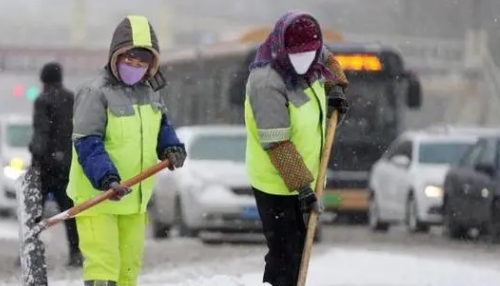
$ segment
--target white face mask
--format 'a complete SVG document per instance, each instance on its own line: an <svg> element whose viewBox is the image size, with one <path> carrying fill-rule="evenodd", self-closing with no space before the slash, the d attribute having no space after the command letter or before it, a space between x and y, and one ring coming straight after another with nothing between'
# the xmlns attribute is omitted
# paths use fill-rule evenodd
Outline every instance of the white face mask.
<svg viewBox="0 0 500 286"><path fill-rule="evenodd" d="M315 59L317 51L310 51L308 52L298 53L292 54L288 54L290 61L294 68L297 73L301 75L306 73Z"/></svg>

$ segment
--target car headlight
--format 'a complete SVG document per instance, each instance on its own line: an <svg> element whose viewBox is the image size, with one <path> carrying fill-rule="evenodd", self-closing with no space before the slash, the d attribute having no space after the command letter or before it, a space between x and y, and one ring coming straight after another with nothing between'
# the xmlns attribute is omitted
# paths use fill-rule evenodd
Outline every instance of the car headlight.
<svg viewBox="0 0 500 286"><path fill-rule="evenodd" d="M25 173L25 168L26 168L25 164L23 160L18 158L12 158L6 166L4 166L3 171L4 176L9 179L16 180L23 174Z"/></svg>
<svg viewBox="0 0 500 286"><path fill-rule="evenodd" d="M442 197L443 193L443 188L439 186L431 185L429 185L424 188L424 192L427 197Z"/></svg>

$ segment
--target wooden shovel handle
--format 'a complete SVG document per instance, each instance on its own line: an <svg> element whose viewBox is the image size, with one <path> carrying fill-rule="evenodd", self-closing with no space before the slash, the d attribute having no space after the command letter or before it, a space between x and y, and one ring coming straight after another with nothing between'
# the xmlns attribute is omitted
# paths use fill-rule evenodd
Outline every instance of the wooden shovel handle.
<svg viewBox="0 0 500 286"><path fill-rule="evenodd" d="M315 193L319 202L321 202L324 189L324 185L328 168L328 164L334 140L336 128L337 127L338 115L337 111L334 111L329 119L328 124L325 144L324 144L322 156L320 164L319 172L315 188ZM312 249L318 218L318 214L313 210L309 216L307 231L299 273L297 284L297 286L305 286Z"/></svg>
<svg viewBox="0 0 500 286"><path fill-rule="evenodd" d="M47 228L64 221L69 218L73 217L82 212L100 203L109 199L114 195L114 191L110 189L91 199L58 214L46 219L41 222L44 226L44 228ZM152 176L164 169L168 167L170 163L167 159L145 170L139 174L121 183L127 187L131 187Z"/></svg>

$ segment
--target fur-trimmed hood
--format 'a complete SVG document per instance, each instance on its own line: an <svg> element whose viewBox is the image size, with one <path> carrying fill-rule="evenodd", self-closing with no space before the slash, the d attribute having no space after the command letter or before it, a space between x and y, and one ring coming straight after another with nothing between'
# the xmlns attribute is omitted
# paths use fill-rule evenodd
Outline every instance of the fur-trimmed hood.
<svg viewBox="0 0 500 286"><path fill-rule="evenodd" d="M154 57L153 61L149 68L146 80L155 77L159 71L160 63L160 50L158 40L153 28L146 17L143 16L129 15L119 23L114 32L110 47L108 65L111 72L116 79L120 78L118 74L116 63L118 56L133 48L143 48L147 49L153 53Z"/></svg>

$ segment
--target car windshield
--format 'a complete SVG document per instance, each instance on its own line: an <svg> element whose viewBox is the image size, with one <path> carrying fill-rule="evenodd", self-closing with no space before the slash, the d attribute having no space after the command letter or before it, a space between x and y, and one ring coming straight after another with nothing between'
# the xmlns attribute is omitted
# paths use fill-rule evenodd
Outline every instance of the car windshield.
<svg viewBox="0 0 500 286"><path fill-rule="evenodd" d="M209 160L222 161L245 162L246 139L246 135L205 135L197 137L189 150L189 156L191 160Z"/></svg>
<svg viewBox="0 0 500 286"><path fill-rule="evenodd" d="M11 124L7 126L6 133L6 142L9 147L18 148L23 148L28 147L32 136L32 128L31 124Z"/></svg>
<svg viewBox="0 0 500 286"><path fill-rule="evenodd" d="M419 150L419 154L418 158L420 163L429 164L453 164L457 162L468 147L472 145L472 143L466 142L434 142L430 143L424 143L420 144Z"/></svg>

